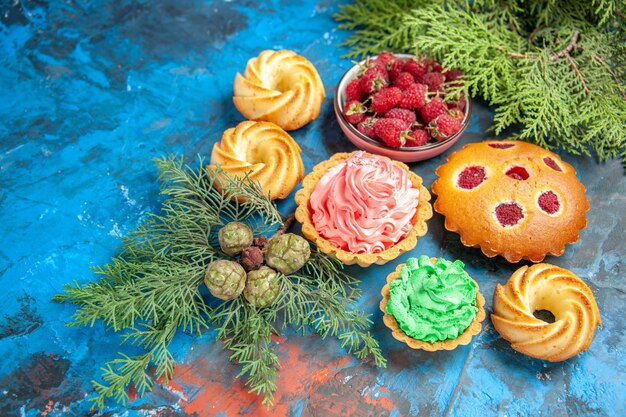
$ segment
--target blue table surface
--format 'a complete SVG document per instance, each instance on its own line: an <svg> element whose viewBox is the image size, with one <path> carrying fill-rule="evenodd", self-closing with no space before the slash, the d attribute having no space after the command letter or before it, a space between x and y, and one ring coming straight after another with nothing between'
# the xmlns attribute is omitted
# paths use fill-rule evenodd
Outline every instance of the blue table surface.
<svg viewBox="0 0 626 417"><path fill-rule="evenodd" d="M231 102L234 73L244 70L247 60L265 49L290 49L308 58L317 67L328 93L318 119L291 134L300 145L306 171L336 152L354 150L337 125L332 108L335 84L351 65L341 44L351 33L339 30L332 16L340 6L329 0L246 2L188 0L138 1L81 1L5 0L0 3L0 297L4 315L0 319L0 416L88 415L91 380L99 378L102 364L118 355L120 338L97 324L90 328L65 328L75 309L50 300L71 279L83 284L95 279L88 267L105 264L119 250L120 238L136 227L146 213L158 211L161 199L152 158L172 153L182 154L193 164L197 154L207 157L224 130L244 120ZM561 157L576 168L592 207L578 244L568 246L562 257L548 257L545 261L568 268L588 282L595 295L603 320L588 351L562 363L547 363L516 353L497 333L488 319L473 343L450 352L417 352L394 340L382 322L378 304L385 276L408 257L422 254L464 261L486 297L488 311L496 283L504 283L518 266L483 256L478 249L464 248L457 235L444 230L442 216L436 214L429 222L429 231L413 251L384 266L350 267L348 271L362 279L363 295L358 305L373 317L373 330L389 362L384 370L346 354L336 340L286 331L276 344L283 366L274 409L264 409L255 395L248 394L213 331L200 338L179 334L171 347L179 364L171 384L156 386L155 391L122 407L111 401L100 416L196 416L275 415L306 416L489 416L626 416L624 336L626 255L624 245L626 183L619 160L603 163L565 153ZM435 168L463 144L488 139L493 110L477 99L468 130L454 148L435 159L409 165L431 187ZM293 194L278 205L284 214L294 210Z"/></svg>

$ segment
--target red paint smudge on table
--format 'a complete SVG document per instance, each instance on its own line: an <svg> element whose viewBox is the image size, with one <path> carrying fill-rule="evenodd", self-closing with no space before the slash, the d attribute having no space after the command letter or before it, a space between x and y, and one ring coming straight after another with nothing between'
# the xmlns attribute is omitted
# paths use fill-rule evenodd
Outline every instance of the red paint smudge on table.
<svg viewBox="0 0 626 417"><path fill-rule="evenodd" d="M175 370L174 380L167 383L170 389L184 393L185 397L180 399L178 404L185 413L190 414L195 413L199 416L213 416L218 410L230 416L253 412L255 416L267 416L288 415L293 408L293 402L305 397L309 403L301 416L316 415L358 416L363 414L361 407L366 407L368 414L372 411L372 405L388 412L396 408L388 396L381 395L375 398L362 394L364 387L376 386L375 376L371 376L371 372L363 372L363 365L350 366L350 362L354 360L352 356L344 356L337 358L322 355L319 351L315 352L315 358L311 361L310 352L304 352L299 343L288 343L277 337L277 353L281 359L281 366L273 406L268 408L261 404L262 398L254 394L250 394L242 379L234 378L233 364L211 362L203 357L190 364L178 365ZM352 380L351 373L360 374L352 384L346 384L343 379ZM184 386L193 386L199 389L194 393L185 392Z"/></svg>
<svg viewBox="0 0 626 417"><path fill-rule="evenodd" d="M128 387L127 392L129 398L129 402L131 402L135 400L139 397L137 390L134 384L130 384Z"/></svg>

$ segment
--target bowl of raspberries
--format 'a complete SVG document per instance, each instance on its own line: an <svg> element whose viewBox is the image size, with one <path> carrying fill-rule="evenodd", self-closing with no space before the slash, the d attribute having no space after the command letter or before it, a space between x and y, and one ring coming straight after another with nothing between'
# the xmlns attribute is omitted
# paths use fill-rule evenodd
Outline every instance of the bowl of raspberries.
<svg viewBox="0 0 626 417"><path fill-rule="evenodd" d="M335 91L334 108L340 127L352 143L360 149L379 154L404 162L414 162L431 158L447 150L459 139L469 122L471 103L458 89L463 83L461 71L444 69L437 61L413 55L383 52L378 55L363 60L347 71L341 79Z"/></svg>

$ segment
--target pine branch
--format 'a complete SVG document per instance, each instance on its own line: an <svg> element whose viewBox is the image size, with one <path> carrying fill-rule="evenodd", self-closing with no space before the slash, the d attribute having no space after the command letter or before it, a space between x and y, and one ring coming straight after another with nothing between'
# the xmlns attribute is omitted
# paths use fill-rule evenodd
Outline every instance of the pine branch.
<svg viewBox="0 0 626 417"><path fill-rule="evenodd" d="M272 323L283 321L283 327L294 326L298 332L304 333L308 326L312 326L323 339L330 336L338 337L342 347L360 359L372 354L376 366L385 366L386 362L376 340L368 330L372 324L369 318L354 307L361 294L356 285L358 281L340 270L341 266L338 261L314 250L310 260L300 272L286 276L281 276L281 289L279 298L268 308L257 311L240 298L219 305L213 317L215 326L219 328L217 339L224 339L225 347L232 352L230 359L243 365L239 376L247 376L246 383L252 391L264 395L264 405L272 401L279 364L270 348L273 344L270 336L277 332Z"/></svg>
<svg viewBox="0 0 626 417"><path fill-rule="evenodd" d="M92 385L98 396L89 399L92 404L92 408L104 409L106 398L113 398L124 406L130 398L127 392L127 387L132 384L136 387L138 393L142 395L146 392L152 390L152 380L146 371L153 353L149 352L138 356L130 357L122 353L119 355L122 357L109 362L102 369L102 378L105 382L105 385L92 380Z"/></svg>
<svg viewBox="0 0 626 417"><path fill-rule="evenodd" d="M274 393L277 389L276 382L280 365L278 358L274 351L271 336L273 332L272 319L266 316L272 311L258 311L247 303L241 303L240 309L244 311L245 320L240 322L238 327L228 332L232 335L224 339L224 346L231 351L230 360L240 364L241 370L237 376L242 377L247 375L246 384L250 389L250 391L263 396L263 404L268 406L273 403Z"/></svg>
<svg viewBox="0 0 626 417"><path fill-rule="evenodd" d="M616 74L606 62L594 53L592 53L592 58L602 65L604 66L611 76L615 83L622 97L626 100L626 93L622 87L621 88L620 82Z"/></svg>
<svg viewBox="0 0 626 417"><path fill-rule="evenodd" d="M316 289L310 290L307 277L294 274L287 279L283 281L282 297L278 303L284 305L285 319L285 324L289 324L301 322L299 330L303 330L302 325L312 324L321 337L337 336L341 342L341 346L359 358L372 354L377 366L385 366L386 360L382 355L377 343L367 330L372 326L371 320L353 307L362 293L354 287L348 295L345 287L339 285L331 278L318 282ZM301 317L307 317L303 321Z"/></svg>
<svg viewBox="0 0 626 417"><path fill-rule="evenodd" d="M316 326L323 338L329 335L339 336L342 345L359 358L371 353L379 366L386 364L376 341L367 330L371 324L368 318L354 308L359 292L356 279L344 273L339 262L314 250L310 261L296 274L281 277L284 293L271 306L257 310L242 297L227 301L206 303L198 290L209 264L216 259L232 259L221 251L216 239L219 228L232 220L246 222L257 236L270 232L282 233L289 227L290 217L285 220L257 183L244 179L226 177L221 170L205 169L201 160L197 169L184 165L182 158L172 157L156 160L165 200L161 214L152 214L134 231L124 238L121 253L108 264L93 270L100 280L83 285L76 283L64 285L62 293L55 296L54 300L73 304L78 307L69 326L90 326L101 320L109 329L121 333L122 343L130 343L144 349L145 353L131 357L121 353L119 358L107 362L102 370L102 382L92 381L97 396L90 399L93 407L103 408L107 398L113 398L124 404L129 400L127 388L134 384L140 396L153 388L152 376L147 372L148 366L154 365L156 378L166 383L173 377L175 361L168 349L178 330L199 335L210 326L217 328L217 336L231 352L230 358L241 367L238 377L245 377L250 391L263 396L263 404L272 404L280 366L271 337L275 332L275 323L293 324L300 332L308 325Z"/></svg>
<svg viewBox="0 0 626 417"><path fill-rule="evenodd" d="M186 330L199 333L204 326L197 327L202 317L211 311L201 298L197 297L196 291L204 276L204 269L185 263L175 263L160 259L144 262L117 258L103 268L94 268L95 274L104 276L101 280L82 287L78 284L64 286L64 293L54 297L55 301L69 302L79 307L69 325L92 325L99 320L115 331L132 328L139 321L158 324L159 320L167 319L179 323Z"/></svg>

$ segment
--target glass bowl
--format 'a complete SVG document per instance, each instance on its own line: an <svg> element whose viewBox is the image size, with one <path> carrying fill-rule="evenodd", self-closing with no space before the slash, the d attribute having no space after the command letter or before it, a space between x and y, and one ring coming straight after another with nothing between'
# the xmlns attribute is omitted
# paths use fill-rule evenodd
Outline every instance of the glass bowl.
<svg viewBox="0 0 626 417"><path fill-rule="evenodd" d="M346 101L345 88L352 79L355 78L360 68L367 60L363 60L349 69L341 78L335 90L334 105L335 113L339 124L343 132L354 145L359 148L368 152L383 155L402 162L415 162L425 160L438 155L446 151L458 141L469 123L471 108L471 103L470 99L466 97L465 115L462 121L462 127L458 132L442 141L433 143L429 143L423 146L415 147L407 147L393 148L377 140L368 137L357 130L357 128L348 122L343 115L343 109ZM399 58L411 58L415 55L407 54L393 54ZM375 56L369 58L375 58Z"/></svg>

